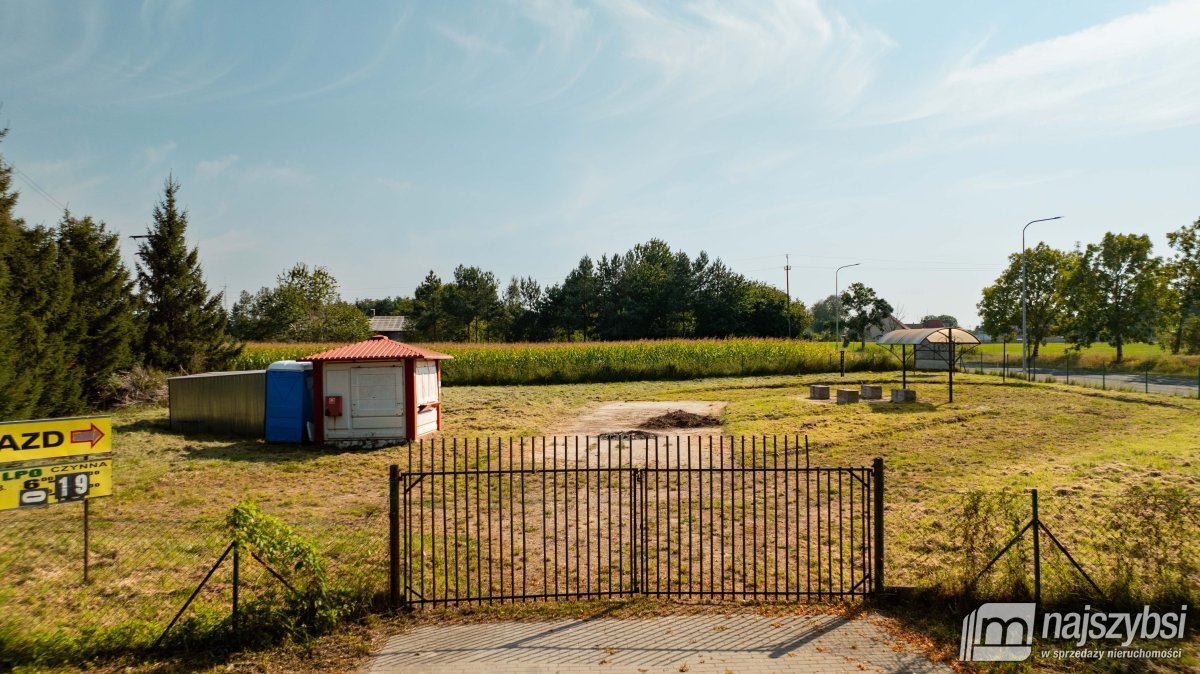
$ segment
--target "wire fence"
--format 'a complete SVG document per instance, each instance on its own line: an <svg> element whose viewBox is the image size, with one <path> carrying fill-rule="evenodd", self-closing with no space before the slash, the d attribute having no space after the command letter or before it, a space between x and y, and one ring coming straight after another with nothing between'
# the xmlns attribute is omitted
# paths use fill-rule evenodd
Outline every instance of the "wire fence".
<svg viewBox="0 0 1200 674"><path fill-rule="evenodd" d="M943 494L915 509L906 517L889 514L889 521L906 520L899 529L888 527L889 581L954 594L972 593L995 599L1035 597L1040 580L1040 595L1048 603L1086 598L1128 603L1194 600L1200 588L1200 491L1193 486L1144 483L1110 494L1093 493L1081 488L1063 488L1038 492L1038 520L1043 526L1026 528L1034 518L1033 491L982 491ZM1035 554L1035 531L1041 544ZM905 507L889 501L890 508Z"/></svg>
<svg viewBox="0 0 1200 674"><path fill-rule="evenodd" d="M68 651L97 652L150 647L231 542L231 535L221 518L132 518L110 515L99 500L91 504L86 536L81 504L27 512L10 512L0 519L0 647L0 661L33 657L49 643ZM295 530L313 541L326 562L327 573L341 600L366 606L382 596L387 587L386 514L355 519L289 521ZM231 566L227 563L215 573L182 618L207 633L233 629L229 622L234 586ZM272 611L284 602L284 587L261 565L242 561L238 582L239 597L248 610Z"/></svg>
<svg viewBox="0 0 1200 674"><path fill-rule="evenodd" d="M1029 379L1042 382L1059 383L1104 390L1131 391L1162 394L1200 399L1200 366L1196 367L1193 374L1155 372L1153 363L1134 369L1110 367L1106 365L1082 365L1078 357L1060 357L1044 361L1036 357L1030 359ZM1022 380L1026 378L1019 351L1008 354L995 354L976 351L965 355L960 362L960 370Z"/></svg>

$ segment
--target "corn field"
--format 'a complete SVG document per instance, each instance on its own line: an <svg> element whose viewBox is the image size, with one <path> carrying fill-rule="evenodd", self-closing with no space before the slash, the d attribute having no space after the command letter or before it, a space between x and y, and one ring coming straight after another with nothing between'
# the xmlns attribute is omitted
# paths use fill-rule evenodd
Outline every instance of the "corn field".
<svg viewBox="0 0 1200 674"><path fill-rule="evenodd" d="M443 362L443 383L447 385L495 385L548 384L701 378L710 377L817 373L835 371L838 367L838 356L832 344L770 339L729 339L725 340L674 340L619 342L486 344L436 343L421 345L454 356L454 360ZM340 345L330 344L250 343L235 363L238 370L263 369L273 361L299 358ZM854 347L846 353L846 370L871 371L895 369L898 363L885 349L870 345L861 351Z"/></svg>

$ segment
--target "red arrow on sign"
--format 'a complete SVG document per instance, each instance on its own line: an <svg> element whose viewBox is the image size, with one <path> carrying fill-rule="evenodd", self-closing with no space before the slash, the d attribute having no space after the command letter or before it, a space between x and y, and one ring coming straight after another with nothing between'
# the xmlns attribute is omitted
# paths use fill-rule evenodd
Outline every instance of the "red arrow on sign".
<svg viewBox="0 0 1200 674"><path fill-rule="evenodd" d="M105 435L102 430L97 427L92 423L90 428L86 430L71 431L71 443L90 443L90 447L94 447Z"/></svg>

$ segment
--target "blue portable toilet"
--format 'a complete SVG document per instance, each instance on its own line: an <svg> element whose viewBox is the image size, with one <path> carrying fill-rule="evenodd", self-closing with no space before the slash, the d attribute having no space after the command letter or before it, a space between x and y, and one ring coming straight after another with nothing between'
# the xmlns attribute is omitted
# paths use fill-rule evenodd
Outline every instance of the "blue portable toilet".
<svg viewBox="0 0 1200 674"><path fill-rule="evenodd" d="M312 419L312 363L287 360L270 364L266 371L266 400L265 437L268 442L301 443L308 437L308 427Z"/></svg>

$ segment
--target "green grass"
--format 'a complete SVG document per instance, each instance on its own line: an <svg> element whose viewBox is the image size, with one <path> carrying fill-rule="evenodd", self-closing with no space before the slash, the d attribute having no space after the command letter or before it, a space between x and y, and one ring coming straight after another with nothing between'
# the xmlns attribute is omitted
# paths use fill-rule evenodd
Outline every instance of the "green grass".
<svg viewBox="0 0 1200 674"><path fill-rule="evenodd" d="M815 464L862 466L881 455L887 466L888 579L891 584L950 589L971 562L962 545L964 495L974 490L1011 494L987 536L1001 539L1026 512L1027 488L1041 489L1043 517L1107 588L1121 580L1112 558L1146 553L1138 547L1107 548L1112 518L1138 504L1127 492L1134 485L1176 486L1200 494L1200 401L1052 385L1001 383L997 377L956 376L955 403L947 403L944 375L909 375L920 401L911 406L827 405L806 402L807 385L830 375L776 376L524 387L460 386L444 390L446 435L468 438L540 434L596 403L615 400L727 400L723 418L725 434L808 434ZM80 583L81 531L79 505L4 513L0 528L0 604L0 647L31 654L58 633L82 653L104 652L105 639L121 638L136 645L152 640L222 550L221 520L230 508L247 497L314 538L329 557L331 578L383 589L385 576L387 466L407 459L402 450L351 451L275 445L227 437L183 437L168 431L165 408L120 411L114 418L115 496L92 503L92 582ZM223 571L200 603L205 615L220 617L229 599L229 576ZM1066 596L1079 588L1056 559L1055 573L1046 579L1051 596ZM1029 570L1007 561L988 587L999 592L1008 581L1028 580ZM251 570L244 598L268 594L273 581L261 571ZM846 380L898 385L899 373L847 375ZM1191 556L1162 568L1184 569L1183 587L1195 595L1200 582L1183 563ZM1148 597L1159 591L1156 578L1135 577ZM1183 534L1200 541L1195 519L1185 519ZM1159 545L1173 544L1178 533L1157 531Z"/></svg>
<svg viewBox="0 0 1200 674"><path fill-rule="evenodd" d="M443 363L443 383L449 386L548 384L690 379L712 377L813 373L835 371L838 366L838 356L833 344L773 339L728 339L724 340L669 340L621 342L488 344L432 343L423 346L452 355L454 359ZM325 344L250 343L234 365L234 369L262 369L276 360L300 358L337 345ZM880 371L897 368L898 362L883 348L868 344L865 350L854 344L846 350L847 371Z"/></svg>
<svg viewBox="0 0 1200 674"><path fill-rule="evenodd" d="M1174 355L1154 344L1138 343L1123 345L1123 363L1115 363L1116 349L1108 344L1095 344L1081 352L1064 343L1050 343L1041 346L1034 364L1038 367L1060 368L1069 366L1078 368L1099 370L1102 366L1113 372L1143 372L1148 369L1154 373L1196 377L1200 369L1200 355ZM985 356L988 363L999 363L1006 349L1010 366L1020 366L1020 343L999 344L991 343L977 347ZM968 368L978 360L968 355L965 360Z"/></svg>

